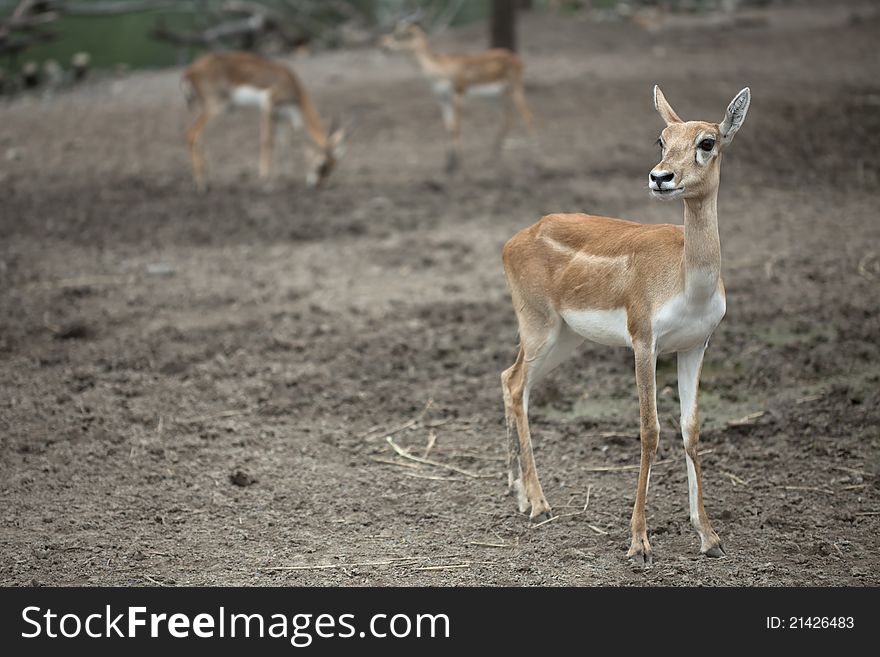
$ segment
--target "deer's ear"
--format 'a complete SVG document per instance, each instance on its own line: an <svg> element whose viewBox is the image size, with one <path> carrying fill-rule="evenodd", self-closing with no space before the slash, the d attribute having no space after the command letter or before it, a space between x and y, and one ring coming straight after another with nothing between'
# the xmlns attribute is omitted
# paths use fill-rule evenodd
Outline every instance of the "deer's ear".
<svg viewBox="0 0 880 657"><path fill-rule="evenodd" d="M655 85L654 88L654 104L655 108L667 125L675 123L679 123L683 122L669 104L659 86Z"/></svg>
<svg viewBox="0 0 880 657"><path fill-rule="evenodd" d="M744 122L750 103L750 90L747 86L739 92L730 103L727 109L725 117L719 126L723 145L731 142L734 136Z"/></svg>

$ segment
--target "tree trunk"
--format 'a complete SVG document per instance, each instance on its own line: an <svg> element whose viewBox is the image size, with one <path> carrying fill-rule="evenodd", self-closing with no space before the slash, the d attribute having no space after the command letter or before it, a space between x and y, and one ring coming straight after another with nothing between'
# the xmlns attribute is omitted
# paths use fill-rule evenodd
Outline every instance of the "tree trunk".
<svg viewBox="0 0 880 657"><path fill-rule="evenodd" d="M505 48L516 51L516 10L518 0L491 0L490 36L490 48Z"/></svg>

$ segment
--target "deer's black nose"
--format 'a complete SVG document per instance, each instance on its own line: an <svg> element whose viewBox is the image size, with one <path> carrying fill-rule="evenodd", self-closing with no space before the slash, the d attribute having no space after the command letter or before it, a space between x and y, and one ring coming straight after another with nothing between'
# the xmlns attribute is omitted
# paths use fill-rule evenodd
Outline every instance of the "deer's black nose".
<svg viewBox="0 0 880 657"><path fill-rule="evenodd" d="M650 177L651 181L657 183L658 185L672 181L674 177L674 173L663 172L657 173L651 172Z"/></svg>

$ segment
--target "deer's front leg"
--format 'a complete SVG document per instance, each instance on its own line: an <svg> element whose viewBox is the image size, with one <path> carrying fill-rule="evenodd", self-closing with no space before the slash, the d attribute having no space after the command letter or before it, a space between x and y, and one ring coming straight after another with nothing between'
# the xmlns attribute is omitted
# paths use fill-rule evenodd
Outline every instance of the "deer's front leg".
<svg viewBox="0 0 880 657"><path fill-rule="evenodd" d="M442 111L444 126L449 140L447 154L446 169L448 173L452 173L458 168L459 152L460 130L460 119L461 99L459 95L450 91L441 95L440 100Z"/></svg>
<svg viewBox="0 0 880 657"><path fill-rule="evenodd" d="M261 178L266 179L270 176L271 169L274 133L273 124L273 108L271 104L267 104L261 111L260 138L260 155L259 174Z"/></svg>
<svg viewBox="0 0 880 657"><path fill-rule="evenodd" d="M627 556L637 564L648 566L652 561L652 550L648 540L645 515L646 498L652 462L656 453L659 437L659 425L656 408L656 354L652 344L634 342L636 381L639 395L641 454L639 475L636 496L631 523L632 541Z"/></svg>
<svg viewBox="0 0 880 657"><path fill-rule="evenodd" d="M699 435L698 392L700 373L706 345L692 350L678 353L678 382L681 414L680 421L686 457L688 479L690 519L701 540L701 552L712 557L721 557L725 554L718 535L712 528L704 508L700 463L698 452Z"/></svg>

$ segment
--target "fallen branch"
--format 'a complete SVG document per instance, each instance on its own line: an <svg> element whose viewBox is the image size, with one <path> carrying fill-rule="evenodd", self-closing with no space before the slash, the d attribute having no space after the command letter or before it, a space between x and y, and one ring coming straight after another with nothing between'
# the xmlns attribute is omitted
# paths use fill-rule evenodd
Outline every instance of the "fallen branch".
<svg viewBox="0 0 880 657"><path fill-rule="evenodd" d="M386 440L396 453L402 457L425 465L447 469L472 478L479 478L490 477L493 475L481 475L459 467L412 455L406 450L397 445L390 436L386 436Z"/></svg>
<svg viewBox="0 0 880 657"><path fill-rule="evenodd" d="M387 437L394 435L409 428L413 427L420 422L433 404L433 399L428 399L425 405L417 415L408 421L390 430L384 432L380 432L379 428L374 427L358 437L360 439L366 439L374 434L383 433Z"/></svg>
<svg viewBox="0 0 880 657"><path fill-rule="evenodd" d="M418 464L405 462L395 461L390 459L386 459L378 457L371 457L371 460L375 462L384 464L393 465L401 467L413 468L417 468L421 467Z"/></svg>
<svg viewBox="0 0 880 657"><path fill-rule="evenodd" d="M265 570L316 570L333 569L351 567L364 567L390 565L404 566L412 564L407 562L416 562L421 558L411 557L409 558L392 559L383 561L352 563L327 564L288 566L267 566L262 568Z"/></svg>
<svg viewBox="0 0 880 657"><path fill-rule="evenodd" d="M439 481L447 481L454 482L465 481L459 478L453 477L443 477L430 475L426 475L408 472L401 472L400 475L416 478Z"/></svg>
<svg viewBox="0 0 880 657"><path fill-rule="evenodd" d="M728 477L734 485L740 485L744 486L748 485L748 481L741 478L730 472L722 471L722 474Z"/></svg>
<svg viewBox="0 0 880 657"><path fill-rule="evenodd" d="M731 427L750 425L754 423L754 421L766 414L766 411L758 411L737 419L728 421L728 426L733 426Z"/></svg>

